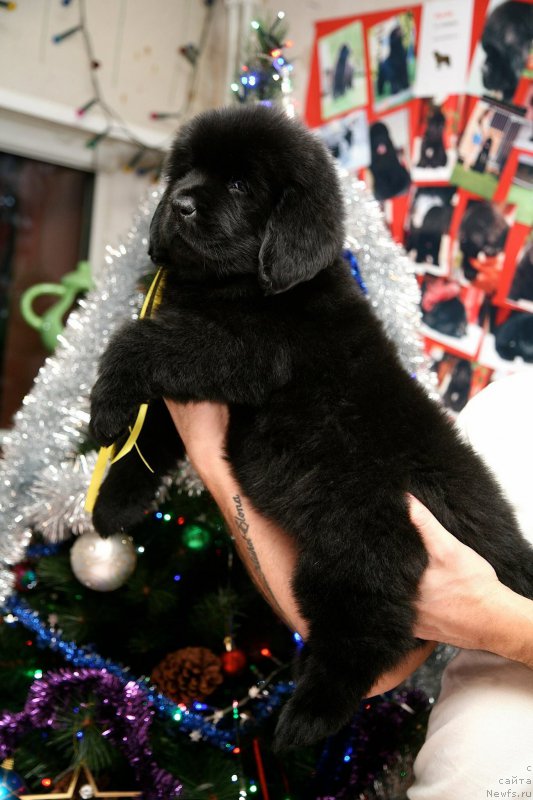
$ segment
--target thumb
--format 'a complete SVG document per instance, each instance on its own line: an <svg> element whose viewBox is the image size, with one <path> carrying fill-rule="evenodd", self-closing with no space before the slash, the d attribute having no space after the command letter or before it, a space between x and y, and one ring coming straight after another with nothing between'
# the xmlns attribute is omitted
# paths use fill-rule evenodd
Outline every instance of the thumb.
<svg viewBox="0 0 533 800"><path fill-rule="evenodd" d="M413 495L407 494L408 506L410 518L420 534L427 551L433 556L438 557L443 557L450 551L450 547L455 543L455 539L441 524L428 509Z"/></svg>

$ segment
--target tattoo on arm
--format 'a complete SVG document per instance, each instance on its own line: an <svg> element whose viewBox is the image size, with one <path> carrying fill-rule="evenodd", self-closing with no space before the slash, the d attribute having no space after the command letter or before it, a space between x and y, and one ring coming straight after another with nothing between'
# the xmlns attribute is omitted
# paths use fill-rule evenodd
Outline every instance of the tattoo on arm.
<svg viewBox="0 0 533 800"><path fill-rule="evenodd" d="M270 602L282 619L285 619L285 615L270 587L263 572L256 552L252 541L248 534L250 526L246 518L241 497L238 494L232 497L235 508L235 513L233 519L235 527L244 541L251 564L256 574L253 576L260 587L266 595Z"/></svg>

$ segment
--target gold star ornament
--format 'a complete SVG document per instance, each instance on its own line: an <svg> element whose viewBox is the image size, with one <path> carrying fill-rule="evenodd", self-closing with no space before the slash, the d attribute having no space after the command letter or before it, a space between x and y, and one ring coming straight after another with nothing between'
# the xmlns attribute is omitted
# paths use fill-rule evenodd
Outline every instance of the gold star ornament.
<svg viewBox="0 0 533 800"><path fill-rule="evenodd" d="M40 794L26 794L20 795L20 800L91 800L94 798L141 798L141 793L133 791L100 791L97 786L90 770L86 765L80 765L75 768L73 772L67 789L63 792Z"/></svg>

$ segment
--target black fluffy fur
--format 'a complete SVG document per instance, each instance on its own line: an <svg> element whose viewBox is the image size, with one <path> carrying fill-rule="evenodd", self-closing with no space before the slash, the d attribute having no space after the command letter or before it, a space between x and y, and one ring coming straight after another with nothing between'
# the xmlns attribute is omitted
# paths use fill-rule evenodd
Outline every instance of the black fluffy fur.
<svg viewBox="0 0 533 800"><path fill-rule="evenodd" d="M141 402L151 401L152 460L165 469L182 447L175 436L173 445L159 398L166 396L178 401L207 400L228 403L231 412L225 451L234 475L255 509L281 526L296 542L300 553L292 584L301 612L311 625L296 691L281 713L276 734L277 747L308 744L333 733L350 720L358 703L378 677L421 643L413 635L417 586L427 562L426 551L407 511L406 492L419 497L451 532L492 562L502 582L526 596L533 597L533 557L494 478L469 446L462 441L447 416L401 366L396 351L352 277L343 257L343 203L333 163L323 145L299 124L266 107L205 112L181 130L168 161L168 184L152 221L150 252L155 263L165 266L167 279L162 305L153 319L128 323L115 335L102 359L98 379L92 393L92 431L98 443L109 444L125 431ZM95 521L103 533L140 518L156 482L134 454L112 467L95 510Z"/></svg>

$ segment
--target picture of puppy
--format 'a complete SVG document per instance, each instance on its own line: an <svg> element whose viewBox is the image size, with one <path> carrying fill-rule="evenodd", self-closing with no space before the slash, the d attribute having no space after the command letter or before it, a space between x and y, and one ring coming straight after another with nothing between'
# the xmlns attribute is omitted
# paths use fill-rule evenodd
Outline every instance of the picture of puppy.
<svg viewBox="0 0 533 800"><path fill-rule="evenodd" d="M405 240L405 247L410 257L425 270L437 275L443 275L448 273L447 255L449 251L449 238L448 233L453 212L452 203L455 191L452 187L418 187L413 197L410 208Z"/></svg>
<svg viewBox="0 0 533 800"><path fill-rule="evenodd" d="M439 345L429 345L428 353L432 361L431 367L437 378L438 391L446 408L455 416L460 413L470 399L488 384L491 374L490 370L466 358L461 358L445 350Z"/></svg>
<svg viewBox="0 0 533 800"><path fill-rule="evenodd" d="M320 83L320 116L325 120L367 104L366 60L364 51L363 28L360 21L356 21L320 38L318 42L318 48Z"/></svg>
<svg viewBox="0 0 533 800"><path fill-rule="evenodd" d="M412 11L394 15L368 29L368 44L372 74L372 80L375 110L382 110L406 101L410 96L415 77L415 52L416 30Z"/></svg>
<svg viewBox="0 0 533 800"><path fill-rule="evenodd" d="M492 10L486 20L481 40L481 45L485 54L485 60L482 67L482 80L485 90L493 92L504 101L512 101L519 81L526 64L533 41L533 14L527 4L514 0L508 0Z"/></svg>
<svg viewBox="0 0 533 800"><path fill-rule="evenodd" d="M478 101L471 113L458 145L458 160L451 176L451 182L488 200L492 199L512 149L527 124L522 111L485 98Z"/></svg>
<svg viewBox="0 0 533 800"><path fill-rule="evenodd" d="M500 357L508 361L518 358L529 364L533 364L533 314L525 313L515 312L495 331L495 347L497 352Z"/></svg>
<svg viewBox="0 0 533 800"><path fill-rule="evenodd" d="M457 413L462 410L466 404L470 394L472 383L472 362L465 359L459 359L454 369L447 389L443 396L443 400L447 407L450 408Z"/></svg>
<svg viewBox="0 0 533 800"><path fill-rule="evenodd" d="M449 99L442 106L436 105L428 99L420 101L418 109L413 109L413 127L412 160L411 177L414 182L429 184L440 182L450 182L450 178L457 159L457 103L455 99Z"/></svg>
<svg viewBox="0 0 533 800"><path fill-rule="evenodd" d="M333 98L337 98L345 94L347 90L353 88L354 73L354 69L350 61L350 47L344 43L340 49L336 65L334 70L332 92Z"/></svg>
<svg viewBox="0 0 533 800"><path fill-rule="evenodd" d="M461 256L461 267L464 277L475 285L487 292L491 293L496 290L503 263L503 253L509 229L509 225L501 211L488 201L475 201L470 201L462 220L459 231L459 244Z"/></svg>
<svg viewBox="0 0 533 800"><path fill-rule="evenodd" d="M428 118L425 132L422 139L420 151L420 157L417 166L424 169L431 168L433 169L446 166L447 162L447 156L443 140L445 123L445 117L441 110L437 106Z"/></svg>
<svg viewBox="0 0 533 800"><path fill-rule="evenodd" d="M369 131L367 115L365 110L359 110L324 125L315 130L335 159L345 168L349 170L355 170L368 166L370 162L370 146Z"/></svg>
<svg viewBox="0 0 533 800"><path fill-rule="evenodd" d="M518 85L526 67L533 40L533 17L529 3L518 0L490 0L480 41L477 45L473 56L468 85L468 92L477 96L489 95L504 102L513 102Z"/></svg>
<svg viewBox="0 0 533 800"><path fill-rule="evenodd" d="M370 128L370 144L371 154L370 171L372 175L374 196L379 200L385 200L405 193L409 188L411 181L409 173L399 159L398 152L391 138L388 126L383 122L376 122Z"/></svg>
<svg viewBox="0 0 533 800"><path fill-rule="evenodd" d="M313 743L347 723L376 678L421 644L413 635L417 586L429 558L409 515L405 493L412 492L456 536L490 560L502 582L527 597L533 596L533 551L520 534L512 512L490 472L450 424L449 419L406 370L344 259L343 199L333 160L317 137L279 111L259 105L205 112L183 126L174 143L166 167L167 184L151 223L150 255L166 276L161 303L154 317L129 322L115 334L102 358L91 398L91 431L96 442L107 445L125 436L141 402L149 402L147 429L142 431L139 446L156 474L149 473L135 451L111 466L93 511L96 528L106 536L141 520L157 483L183 449L159 398L217 401L228 405L230 417L225 452L234 475L250 503L294 538L300 553L292 585L300 610L311 626L302 655L296 689L279 717L275 741L277 748Z"/></svg>
<svg viewBox="0 0 533 800"><path fill-rule="evenodd" d="M527 302L528 305L533 304L533 241L530 241L526 246L518 262L509 292L508 297L511 300L521 302Z"/></svg>
<svg viewBox="0 0 533 800"><path fill-rule="evenodd" d="M516 222L529 226L533 226L533 157L532 153L522 152L517 155L517 162L506 199L506 203L516 206Z"/></svg>
<svg viewBox="0 0 533 800"><path fill-rule="evenodd" d="M460 338L466 334L467 328L467 319L465 307L459 296L461 289L460 284L442 279L426 279L423 284L421 304L423 323L437 332L449 337Z"/></svg>
<svg viewBox="0 0 533 800"><path fill-rule="evenodd" d="M404 45L402 30L398 24L390 33L388 41L389 49L387 57L380 61L378 66L377 85L377 95L384 95L387 87L389 94L395 94L409 87L409 82L407 68L407 51Z"/></svg>

